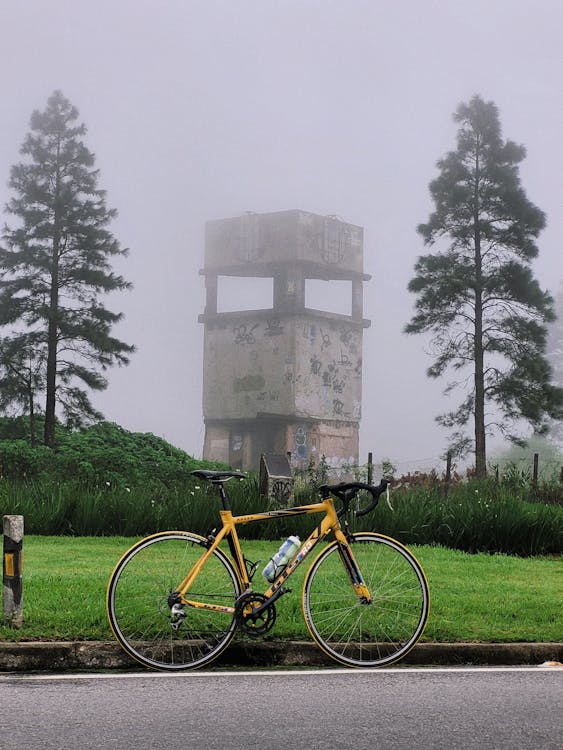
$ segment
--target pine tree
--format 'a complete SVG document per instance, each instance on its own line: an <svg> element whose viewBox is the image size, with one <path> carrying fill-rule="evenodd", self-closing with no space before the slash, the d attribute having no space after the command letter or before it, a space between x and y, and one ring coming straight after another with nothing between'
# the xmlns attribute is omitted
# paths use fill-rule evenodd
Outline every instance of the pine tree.
<svg viewBox="0 0 563 750"><path fill-rule="evenodd" d="M124 365L135 348L111 336L111 327L123 317L104 308L100 300L101 294L130 288L131 284L112 272L109 259L127 254L107 228L117 212L107 208L104 191L98 189L98 170L94 169L95 158L82 141L87 128L77 123L78 111L58 90L49 98L44 112L33 111L30 130L20 151L26 160L12 167L9 185L15 193L5 209L18 220L16 227L4 227L4 248L0 250L0 319L5 343L0 352L13 351L9 344L18 336L23 350L28 351L33 346L35 364L40 364L40 370L31 381L25 380L26 358L12 360L12 386L16 385L14 366L19 372L19 380L35 390L44 389L45 444L54 448L57 405L71 428L102 416L93 407L86 389L100 390L108 386L102 371L115 364ZM9 361L2 358L1 363L6 374Z"/></svg>
<svg viewBox="0 0 563 750"><path fill-rule="evenodd" d="M14 335L0 340L0 413L9 413L11 407L20 407L28 419L28 430L29 440L32 447L37 444L36 413L36 395L44 389L44 361L40 337L37 333Z"/></svg>
<svg viewBox="0 0 563 750"><path fill-rule="evenodd" d="M458 123L457 148L438 162L439 175L429 185L435 208L427 223L417 227L426 245L436 248L434 253L419 257L408 289L417 296L414 315L405 329L408 334L431 332L436 359L428 370L429 377L438 378L451 368L457 378L447 386L446 393L464 387L466 396L457 410L437 418L441 424L454 429L453 447L462 450L471 445L474 451L477 477L486 477L486 436L494 426L511 439L518 439L518 421L525 420L538 432L545 431L548 419L562 413L563 390L552 385L550 367L545 356L546 324L554 318L553 298L541 289L531 270L531 261L539 254L536 240L545 224L544 213L530 202L521 187L518 166L525 156L524 147L502 137L498 112L494 103L476 96L467 104L460 104L453 118ZM473 441L465 434L464 428L472 418L474 423Z"/></svg>

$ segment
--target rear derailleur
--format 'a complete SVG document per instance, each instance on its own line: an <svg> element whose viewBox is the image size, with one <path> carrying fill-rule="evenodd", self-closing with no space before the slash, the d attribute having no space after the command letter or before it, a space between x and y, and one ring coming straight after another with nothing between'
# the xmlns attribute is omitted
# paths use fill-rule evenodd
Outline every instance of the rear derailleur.
<svg viewBox="0 0 563 750"><path fill-rule="evenodd" d="M181 604L181 600L178 592L172 592L168 597L168 605L170 608L170 626L177 632L186 616L183 605Z"/></svg>

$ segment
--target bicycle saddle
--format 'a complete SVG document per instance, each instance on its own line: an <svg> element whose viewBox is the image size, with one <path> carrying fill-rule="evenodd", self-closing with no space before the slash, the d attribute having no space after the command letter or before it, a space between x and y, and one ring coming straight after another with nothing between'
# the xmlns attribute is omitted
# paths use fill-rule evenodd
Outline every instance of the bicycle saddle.
<svg viewBox="0 0 563 750"><path fill-rule="evenodd" d="M190 472L193 475L201 479L214 483L221 483L233 478L242 479L246 479L246 475L240 472L234 471L225 471L203 470L195 470Z"/></svg>

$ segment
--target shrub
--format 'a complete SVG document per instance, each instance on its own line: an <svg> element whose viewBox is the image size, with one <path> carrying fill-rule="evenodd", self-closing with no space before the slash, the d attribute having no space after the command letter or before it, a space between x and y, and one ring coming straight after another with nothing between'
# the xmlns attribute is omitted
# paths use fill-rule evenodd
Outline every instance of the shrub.
<svg viewBox="0 0 563 750"><path fill-rule="evenodd" d="M25 480L37 477L49 471L53 464L53 457L51 451L44 446L33 448L23 440L2 440L0 444L0 478L17 479Z"/></svg>
<svg viewBox="0 0 563 750"><path fill-rule="evenodd" d="M407 544L436 544L469 552L496 552L524 556L533 555L560 554L563 546L563 508L530 502L515 495L504 487L490 480L457 485L451 489L446 501L442 488L428 489L398 490L392 494L395 511L390 511L382 501L369 519L370 528L393 536Z"/></svg>
<svg viewBox="0 0 563 750"><path fill-rule="evenodd" d="M160 485L170 488L174 483L187 480L192 470L206 466L219 466L213 463L199 461L171 445L164 440L150 433L136 433L130 432L113 423L101 422L82 432L69 433L59 444L55 456L55 464L58 477L66 479L76 479L101 486L107 484L131 487L135 486Z"/></svg>
<svg viewBox="0 0 563 750"><path fill-rule="evenodd" d="M109 484L126 487L154 485L169 488L188 479L192 470L204 467L220 467L216 463L199 461L151 433L132 433L113 423L101 422L82 431L70 432L60 429L57 434L57 449L53 452L44 446L32 447L23 440L0 440L0 477L25 480L36 477L58 481L71 481L103 488ZM8 429L4 423L4 434Z"/></svg>

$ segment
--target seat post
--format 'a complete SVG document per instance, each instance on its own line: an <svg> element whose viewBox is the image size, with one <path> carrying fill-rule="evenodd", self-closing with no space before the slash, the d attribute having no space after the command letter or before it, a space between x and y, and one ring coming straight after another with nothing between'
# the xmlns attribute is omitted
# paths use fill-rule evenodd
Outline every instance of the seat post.
<svg viewBox="0 0 563 750"><path fill-rule="evenodd" d="M221 481L217 483L218 485L218 489L224 510L231 510L231 506L229 498L225 490L224 486L224 482Z"/></svg>

